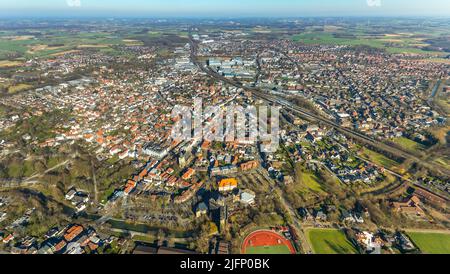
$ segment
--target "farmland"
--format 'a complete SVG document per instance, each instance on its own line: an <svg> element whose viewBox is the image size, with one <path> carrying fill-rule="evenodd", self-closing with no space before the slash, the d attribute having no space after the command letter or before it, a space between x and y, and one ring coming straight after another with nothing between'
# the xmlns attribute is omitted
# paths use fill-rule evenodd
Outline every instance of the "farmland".
<svg viewBox="0 0 450 274"><path fill-rule="evenodd" d="M149 41L153 39L160 39L168 35L176 35L182 37L187 37L187 32L168 28L132 32L119 30L108 32L110 31L83 30L71 32L62 32L50 29L45 29L37 31L29 30L33 35L17 35L13 32L0 32L0 61L3 60L0 64L0 68L7 66L14 66L19 64L16 59L27 59L35 57L42 58L54 56L75 50L81 50L85 49L96 50L114 50L114 46L130 46L143 45L145 41Z"/></svg>
<svg viewBox="0 0 450 274"><path fill-rule="evenodd" d="M380 49L384 49L388 52L394 54L406 53L407 54L420 54L434 56L433 60L439 62L446 62L446 60L438 57L446 56L444 52L425 50L425 48L431 45L426 42L424 37L410 33L394 34L382 34L372 35L364 33L364 31L355 33L357 34L343 33L336 30L332 32L323 31L311 31L291 36L291 40L307 44L321 44L336 45L359 46L367 46Z"/></svg>

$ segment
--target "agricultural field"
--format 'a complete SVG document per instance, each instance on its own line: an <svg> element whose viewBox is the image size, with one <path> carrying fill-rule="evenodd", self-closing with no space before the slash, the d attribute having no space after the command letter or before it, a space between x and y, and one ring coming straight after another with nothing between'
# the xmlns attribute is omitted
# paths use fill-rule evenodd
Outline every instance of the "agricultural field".
<svg viewBox="0 0 450 274"><path fill-rule="evenodd" d="M442 156L444 157L440 157L434 160L437 164L439 164L448 168L450 168L450 157L446 156Z"/></svg>
<svg viewBox="0 0 450 274"><path fill-rule="evenodd" d="M357 250L347 238L343 232L337 229L308 229L306 232L307 238L313 249L314 253L319 254L356 254Z"/></svg>
<svg viewBox="0 0 450 274"><path fill-rule="evenodd" d="M307 44L320 44L337 45L360 46L367 46L381 49L385 49L390 53L397 54L402 53L432 55L438 57L433 59L435 61L442 62L446 59L438 58L446 55L444 52L424 50L425 47L430 46L425 40L425 38L418 35L417 36L411 33L393 34L388 34L370 35L363 32L352 34L343 33L336 31L318 31L314 32L308 32L295 35L290 38L295 41Z"/></svg>
<svg viewBox="0 0 450 274"><path fill-rule="evenodd" d="M431 254L450 254L450 234L438 233L414 232L407 232L407 234L416 246L420 249L422 253Z"/></svg>
<svg viewBox="0 0 450 274"><path fill-rule="evenodd" d="M13 60L18 58L27 59L35 57L42 58L49 57L71 52L75 50L91 49L98 50L114 50L114 46L133 46L144 45L145 41L149 41L149 39L157 39L161 38L165 35L176 35L186 38L188 33L183 31L169 29L165 30L148 30L144 32L111 32L105 31L101 32L91 31L81 31L72 33L53 31L55 30L41 30L32 35L14 35L10 33L0 33L0 63L0 68L5 67L18 65L18 61Z"/></svg>

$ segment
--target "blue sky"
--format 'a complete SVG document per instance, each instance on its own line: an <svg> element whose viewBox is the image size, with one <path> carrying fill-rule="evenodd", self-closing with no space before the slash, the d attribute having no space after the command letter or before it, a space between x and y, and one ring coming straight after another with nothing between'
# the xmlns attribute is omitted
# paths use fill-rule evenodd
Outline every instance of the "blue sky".
<svg viewBox="0 0 450 274"><path fill-rule="evenodd" d="M0 15L56 15L60 16L69 15L122 15L127 16L131 15L166 16L225 16L229 17L250 16L348 16L409 16L450 16L450 0L445 0L0 0Z"/></svg>

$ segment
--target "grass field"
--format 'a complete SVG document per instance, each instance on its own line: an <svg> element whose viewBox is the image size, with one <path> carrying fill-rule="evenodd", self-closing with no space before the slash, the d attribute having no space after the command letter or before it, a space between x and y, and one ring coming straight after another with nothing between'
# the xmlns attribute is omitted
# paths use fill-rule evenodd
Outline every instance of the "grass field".
<svg viewBox="0 0 450 274"><path fill-rule="evenodd" d="M448 168L450 168L450 157L446 156L442 156L444 157L440 157L434 160L437 164L439 164Z"/></svg>
<svg viewBox="0 0 450 274"><path fill-rule="evenodd" d="M246 254L291 254L291 253L288 247L284 245L278 245L274 246L265 246L251 247L247 247L246 250Z"/></svg>
<svg viewBox="0 0 450 274"><path fill-rule="evenodd" d="M316 192L323 192L322 186L320 185L316 176L310 173L308 173L304 172L300 174L301 180L301 182L305 185L310 189Z"/></svg>
<svg viewBox="0 0 450 274"><path fill-rule="evenodd" d="M362 156L370 160L376 164L377 164L389 169L398 165L400 164L393 160L392 160L381 154L366 148L363 148L362 151Z"/></svg>
<svg viewBox="0 0 450 274"><path fill-rule="evenodd" d="M153 235L148 234L150 235L146 236L140 235L135 235L131 238L135 241L137 241L147 243L154 243L155 240L157 240L157 237Z"/></svg>
<svg viewBox="0 0 450 274"><path fill-rule="evenodd" d="M0 61L0 68L8 68L18 66L23 64L23 62L17 61L13 61L3 60L5 61Z"/></svg>
<svg viewBox="0 0 450 274"><path fill-rule="evenodd" d="M314 253L319 254L353 254L358 253L356 249L352 244L346 237L342 231L335 229L308 229L307 232L307 238L313 249Z"/></svg>
<svg viewBox="0 0 450 274"><path fill-rule="evenodd" d="M89 48L100 47L109 47L112 45L125 45L130 43L119 37L116 37L109 33L83 33L68 35L65 33L52 32L48 31L42 31L47 34L47 38L26 37L23 39L16 39L0 37L0 59L4 59L13 54L18 54L23 57L27 58L34 57L46 57L63 52L75 49L81 46L82 48L88 46Z"/></svg>
<svg viewBox="0 0 450 274"><path fill-rule="evenodd" d="M425 147L423 145L416 142L412 140L405 137L400 137L398 138L394 138L392 141L396 144L407 150L414 152L420 151L425 149Z"/></svg>
<svg viewBox="0 0 450 274"><path fill-rule="evenodd" d="M438 233L413 232L412 232L407 232L408 235L416 246L424 253L429 254L450 254L450 234Z"/></svg>
<svg viewBox="0 0 450 274"><path fill-rule="evenodd" d="M313 174L304 170L301 165L302 164L296 164L295 169L296 178L296 182L298 182L300 187L305 187L310 190L317 193L321 193L325 192L319 182L319 179Z"/></svg>
<svg viewBox="0 0 450 274"><path fill-rule="evenodd" d="M187 38L189 32L176 29L162 28L163 29L154 30L143 33L139 32L121 32L117 33L105 31L101 32L89 32L69 33L52 29L44 29L39 31L40 35L32 36L20 36L14 35L14 32L0 32L0 60L13 60L19 58L30 58L34 57L43 58L54 56L64 53L69 53L73 50L92 49L102 52L106 50L110 53L119 53L114 46L129 46L144 45L144 41L148 41L152 39L162 38L166 35L176 35Z"/></svg>
<svg viewBox="0 0 450 274"><path fill-rule="evenodd" d="M30 89L34 86L26 84L25 84L16 84L18 85L10 86L8 88L8 93L13 94L17 92L19 92L25 90Z"/></svg>

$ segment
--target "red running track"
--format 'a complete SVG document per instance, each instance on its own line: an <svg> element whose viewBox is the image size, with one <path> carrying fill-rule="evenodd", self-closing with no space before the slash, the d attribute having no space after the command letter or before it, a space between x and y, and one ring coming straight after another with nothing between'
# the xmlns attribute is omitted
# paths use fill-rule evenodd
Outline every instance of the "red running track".
<svg viewBox="0 0 450 274"><path fill-rule="evenodd" d="M247 247L270 246L279 245L283 245L287 246L292 254L296 254L295 250L290 241L285 238L279 234L273 231L267 230L259 230L251 233L245 238L241 248L241 254L245 254Z"/></svg>

